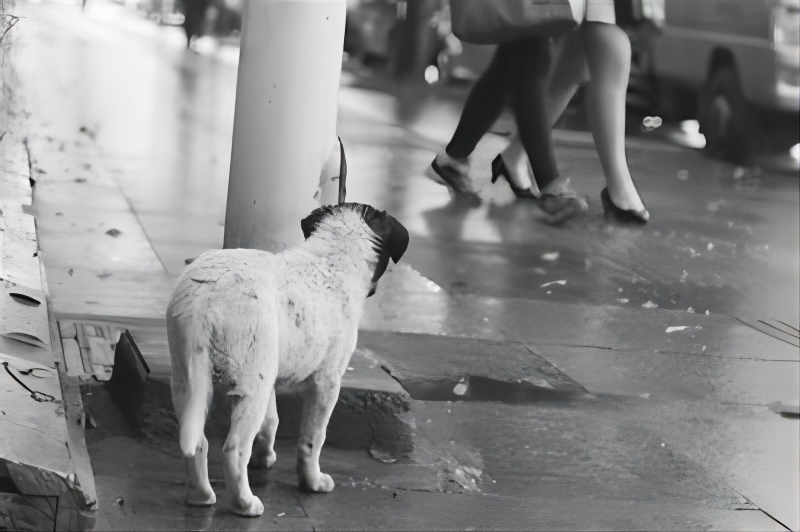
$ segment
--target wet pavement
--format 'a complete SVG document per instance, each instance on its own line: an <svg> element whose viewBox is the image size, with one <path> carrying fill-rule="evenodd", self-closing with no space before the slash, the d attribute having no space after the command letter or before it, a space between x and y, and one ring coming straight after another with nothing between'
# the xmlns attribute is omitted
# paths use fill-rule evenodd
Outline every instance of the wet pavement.
<svg viewBox="0 0 800 532"><path fill-rule="evenodd" d="M256 480L269 510L261 520L238 519L220 510L188 509L182 505L184 469L166 433L143 438L88 395L87 409L95 408L100 427L87 433L100 499L97 529L452 529L457 528L578 529L799 529L798 418L778 415L777 404L797 405L800 392L800 349L790 327L798 324L800 202L797 176L730 166L650 134L629 137L628 154L632 172L653 219L644 229L618 228L604 223L599 198L603 176L589 135L582 131L556 131L559 168L590 201L588 214L551 227L536 205L515 201L510 189L489 183L489 163L506 144L510 119L503 117L477 148L471 165L484 202L476 209L452 202L446 190L423 177L423 171L454 130L465 87L396 86L354 65L346 65L340 95L339 128L348 156L348 199L388 210L408 228L412 240L403 261L426 277L409 276L396 266L366 308L359 348L373 354L408 392L415 425L413 454L396 464L381 463L364 450L325 448L322 461L338 484L331 495L310 495L297 491L289 442L283 441L277 468ZM131 328L156 375L168 376L169 366L160 333L167 299L185 259L221 246L239 49L206 38L195 53L185 49L181 28L159 26L115 4L90 0L85 12L64 3L28 3L14 66L19 79L22 109L13 126L26 135L35 178L34 208L54 311L62 318L111 322Z"/></svg>

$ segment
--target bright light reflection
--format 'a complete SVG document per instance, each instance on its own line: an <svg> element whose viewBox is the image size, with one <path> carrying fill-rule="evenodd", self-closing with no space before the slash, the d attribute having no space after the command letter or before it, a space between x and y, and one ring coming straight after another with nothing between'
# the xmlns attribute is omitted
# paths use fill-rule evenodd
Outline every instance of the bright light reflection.
<svg viewBox="0 0 800 532"><path fill-rule="evenodd" d="M429 65L425 70L424 74L424 78L426 82L430 85L436 84L439 80L439 70L437 66L433 65Z"/></svg>
<svg viewBox="0 0 800 532"><path fill-rule="evenodd" d="M698 120L683 120L680 126L682 131L688 134L695 134L699 133L700 127Z"/></svg>
<svg viewBox="0 0 800 532"><path fill-rule="evenodd" d="M680 123L680 128L684 135L685 141L688 146L693 148L700 149L704 148L706 144L706 139L704 135L699 132L700 128L699 122L696 120L685 120Z"/></svg>

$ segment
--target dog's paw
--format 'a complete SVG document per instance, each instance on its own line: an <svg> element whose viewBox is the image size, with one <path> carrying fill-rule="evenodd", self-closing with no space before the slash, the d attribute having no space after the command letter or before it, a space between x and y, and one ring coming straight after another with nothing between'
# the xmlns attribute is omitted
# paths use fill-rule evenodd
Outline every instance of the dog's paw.
<svg viewBox="0 0 800 532"><path fill-rule="evenodd" d="M258 517L264 512L264 506L260 499L254 495L249 496L249 498L239 497L228 498L226 506L232 512L238 515L248 517Z"/></svg>
<svg viewBox="0 0 800 532"><path fill-rule="evenodd" d="M300 482L302 487L313 492L324 493L328 493L332 491L335 485L334 481L330 475L320 472L316 479L311 481L308 479L301 477Z"/></svg>
<svg viewBox="0 0 800 532"><path fill-rule="evenodd" d="M191 506L210 506L216 503L216 496L214 492L210 487L206 490L190 487L187 496L187 504Z"/></svg>
<svg viewBox="0 0 800 532"><path fill-rule="evenodd" d="M276 461L277 457L275 450L270 450L262 452L256 452L255 449L251 456L249 463L249 467L254 468L271 468Z"/></svg>

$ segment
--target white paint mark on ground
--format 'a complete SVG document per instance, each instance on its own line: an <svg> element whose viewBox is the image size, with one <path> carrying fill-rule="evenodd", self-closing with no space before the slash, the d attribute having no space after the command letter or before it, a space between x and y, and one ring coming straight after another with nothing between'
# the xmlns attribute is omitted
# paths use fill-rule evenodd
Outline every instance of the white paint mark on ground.
<svg viewBox="0 0 800 532"><path fill-rule="evenodd" d="M687 326L671 326L666 329L666 333L671 333L676 331L680 331L684 330L688 328Z"/></svg>

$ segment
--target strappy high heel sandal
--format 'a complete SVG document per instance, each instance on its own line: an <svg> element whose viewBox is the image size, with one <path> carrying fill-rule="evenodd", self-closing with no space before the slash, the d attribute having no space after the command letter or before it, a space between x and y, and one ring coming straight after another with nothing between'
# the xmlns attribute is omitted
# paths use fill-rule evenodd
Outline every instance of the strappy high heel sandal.
<svg viewBox="0 0 800 532"><path fill-rule="evenodd" d="M516 198L534 200L538 199L532 191L531 187L523 188L519 188L514 185L511 180L507 169L501 155L497 155L495 159L492 162L492 172L491 183L494 184L500 176L504 177Z"/></svg>
<svg viewBox="0 0 800 532"><path fill-rule="evenodd" d="M625 210L616 206L611 199L607 188L604 188L600 194L605 219L623 225L636 225L640 226L647 223L650 216L646 208L639 210Z"/></svg>

